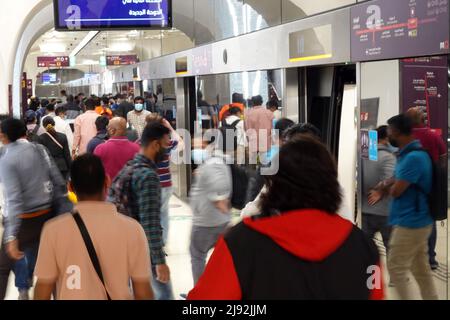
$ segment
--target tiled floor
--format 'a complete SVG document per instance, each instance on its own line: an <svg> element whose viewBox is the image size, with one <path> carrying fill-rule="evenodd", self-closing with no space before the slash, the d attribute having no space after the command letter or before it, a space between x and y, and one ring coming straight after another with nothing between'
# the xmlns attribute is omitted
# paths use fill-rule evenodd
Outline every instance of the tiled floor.
<svg viewBox="0 0 450 320"><path fill-rule="evenodd" d="M169 256L168 263L171 270L174 292L176 299L181 299L179 294L186 293L191 289L193 285L191 273L191 268L189 252L189 241L192 218L192 214L190 208L186 204L173 196L170 206L170 228L168 245L166 250ZM438 228L438 243L437 247L438 261L442 264L435 274L435 280L439 295L441 299L446 299L448 287L447 282L447 226L442 227L439 223ZM13 276L11 276L9 289L7 295L7 299L17 299L18 293L14 286L14 281ZM387 287L387 299L396 299L396 295L395 288ZM417 299L420 299L417 286L413 280L411 284L413 290L417 293ZM385 264L384 248L380 247L383 259L383 263ZM386 275L385 283L388 283L388 276Z"/></svg>

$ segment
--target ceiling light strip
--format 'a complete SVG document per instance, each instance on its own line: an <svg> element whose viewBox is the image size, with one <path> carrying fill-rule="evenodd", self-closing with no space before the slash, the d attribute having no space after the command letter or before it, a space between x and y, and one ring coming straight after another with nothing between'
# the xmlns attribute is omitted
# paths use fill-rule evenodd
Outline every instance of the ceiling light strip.
<svg viewBox="0 0 450 320"><path fill-rule="evenodd" d="M86 36L77 46L72 52L70 55L70 57L74 57L86 46L96 37L99 32L100 31L90 31Z"/></svg>

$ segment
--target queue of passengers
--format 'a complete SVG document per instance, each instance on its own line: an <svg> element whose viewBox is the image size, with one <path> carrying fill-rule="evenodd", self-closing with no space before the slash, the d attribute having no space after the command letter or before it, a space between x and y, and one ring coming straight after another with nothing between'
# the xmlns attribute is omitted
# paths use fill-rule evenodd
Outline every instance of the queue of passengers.
<svg viewBox="0 0 450 320"><path fill-rule="evenodd" d="M321 132L311 124L298 124L279 117L277 101L271 101L264 108L262 96L255 96L250 100L252 107L247 109L241 95L234 94L232 103L217 112L200 99L208 117L202 118L202 125L218 134L193 141L192 159L197 166L189 199L193 214L190 251L194 286L187 299L381 299L385 297L380 256L372 237L379 230L385 238L387 225L392 224L389 242L385 242L388 249L388 270L393 284L403 298L410 298L407 275L409 270L418 281L423 299L437 299L428 257L427 243L431 233L433 221L425 204L427 196L421 196L418 208L413 194L413 184L423 183L422 189L431 189L431 160L417 149L421 143L414 138L411 117L400 115L389 120L386 135L380 130L380 145L387 145L386 138L400 148L397 170L384 173L379 181L368 183L367 208L378 206L377 210L365 210L362 229L337 214L343 201L335 159L321 140ZM135 97L132 104L121 96L84 99L80 93L76 98L69 96L56 107L43 101L46 112L41 116L34 98L24 121L7 117L0 118L0 139L3 145L0 154L0 182L3 186L5 202L3 213L4 234L0 254L0 299L5 297L10 272L14 272L20 299L26 300L36 277L34 299L93 299L97 300L148 299L170 300L175 299L165 250L169 229L169 201L172 195L171 156L184 150L185 143L168 119L147 109L157 96L149 95L151 99ZM254 161L259 169L254 192L250 192L245 160ZM69 110L81 112L74 119L73 143L69 142L67 127L56 123L66 119ZM243 221L232 227L232 208L242 209ZM278 170L269 176L260 174L273 163L278 163ZM227 130L233 132L233 143L225 143ZM389 221L375 218L380 209ZM422 164L412 170L411 161ZM208 253L214 248L214 252L206 265ZM392 202L390 209L382 205L387 202ZM239 154L244 154L243 163L239 161Z"/></svg>

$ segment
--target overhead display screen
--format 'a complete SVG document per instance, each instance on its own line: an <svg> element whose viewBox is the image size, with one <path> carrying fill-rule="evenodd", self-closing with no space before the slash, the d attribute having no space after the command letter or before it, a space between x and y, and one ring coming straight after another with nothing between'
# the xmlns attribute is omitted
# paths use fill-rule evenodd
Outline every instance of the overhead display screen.
<svg viewBox="0 0 450 320"><path fill-rule="evenodd" d="M43 84L47 84L56 83L57 81L56 73L43 73L42 76L42 82Z"/></svg>
<svg viewBox="0 0 450 320"><path fill-rule="evenodd" d="M449 34L449 0L373 0L351 8L352 29L351 40L351 49L352 61L366 61L441 54L446 54L450 53Z"/></svg>
<svg viewBox="0 0 450 320"><path fill-rule="evenodd" d="M72 31L81 30L131 29L167 29L172 27L172 0L54 0L55 22L55 29L60 30L68 30Z"/></svg>

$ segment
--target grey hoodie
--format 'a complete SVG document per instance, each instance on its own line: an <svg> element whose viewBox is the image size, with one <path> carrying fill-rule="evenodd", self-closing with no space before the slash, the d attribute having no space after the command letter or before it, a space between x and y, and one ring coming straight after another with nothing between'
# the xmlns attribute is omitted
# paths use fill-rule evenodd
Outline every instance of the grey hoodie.
<svg viewBox="0 0 450 320"><path fill-rule="evenodd" d="M396 163L396 157L387 146L380 144L378 146L378 161L371 161L364 159L362 162L362 212L365 214L370 214L382 216L388 216L389 212L389 203L391 198L387 196L373 206L368 205L368 199L369 193L379 182L393 177Z"/></svg>

